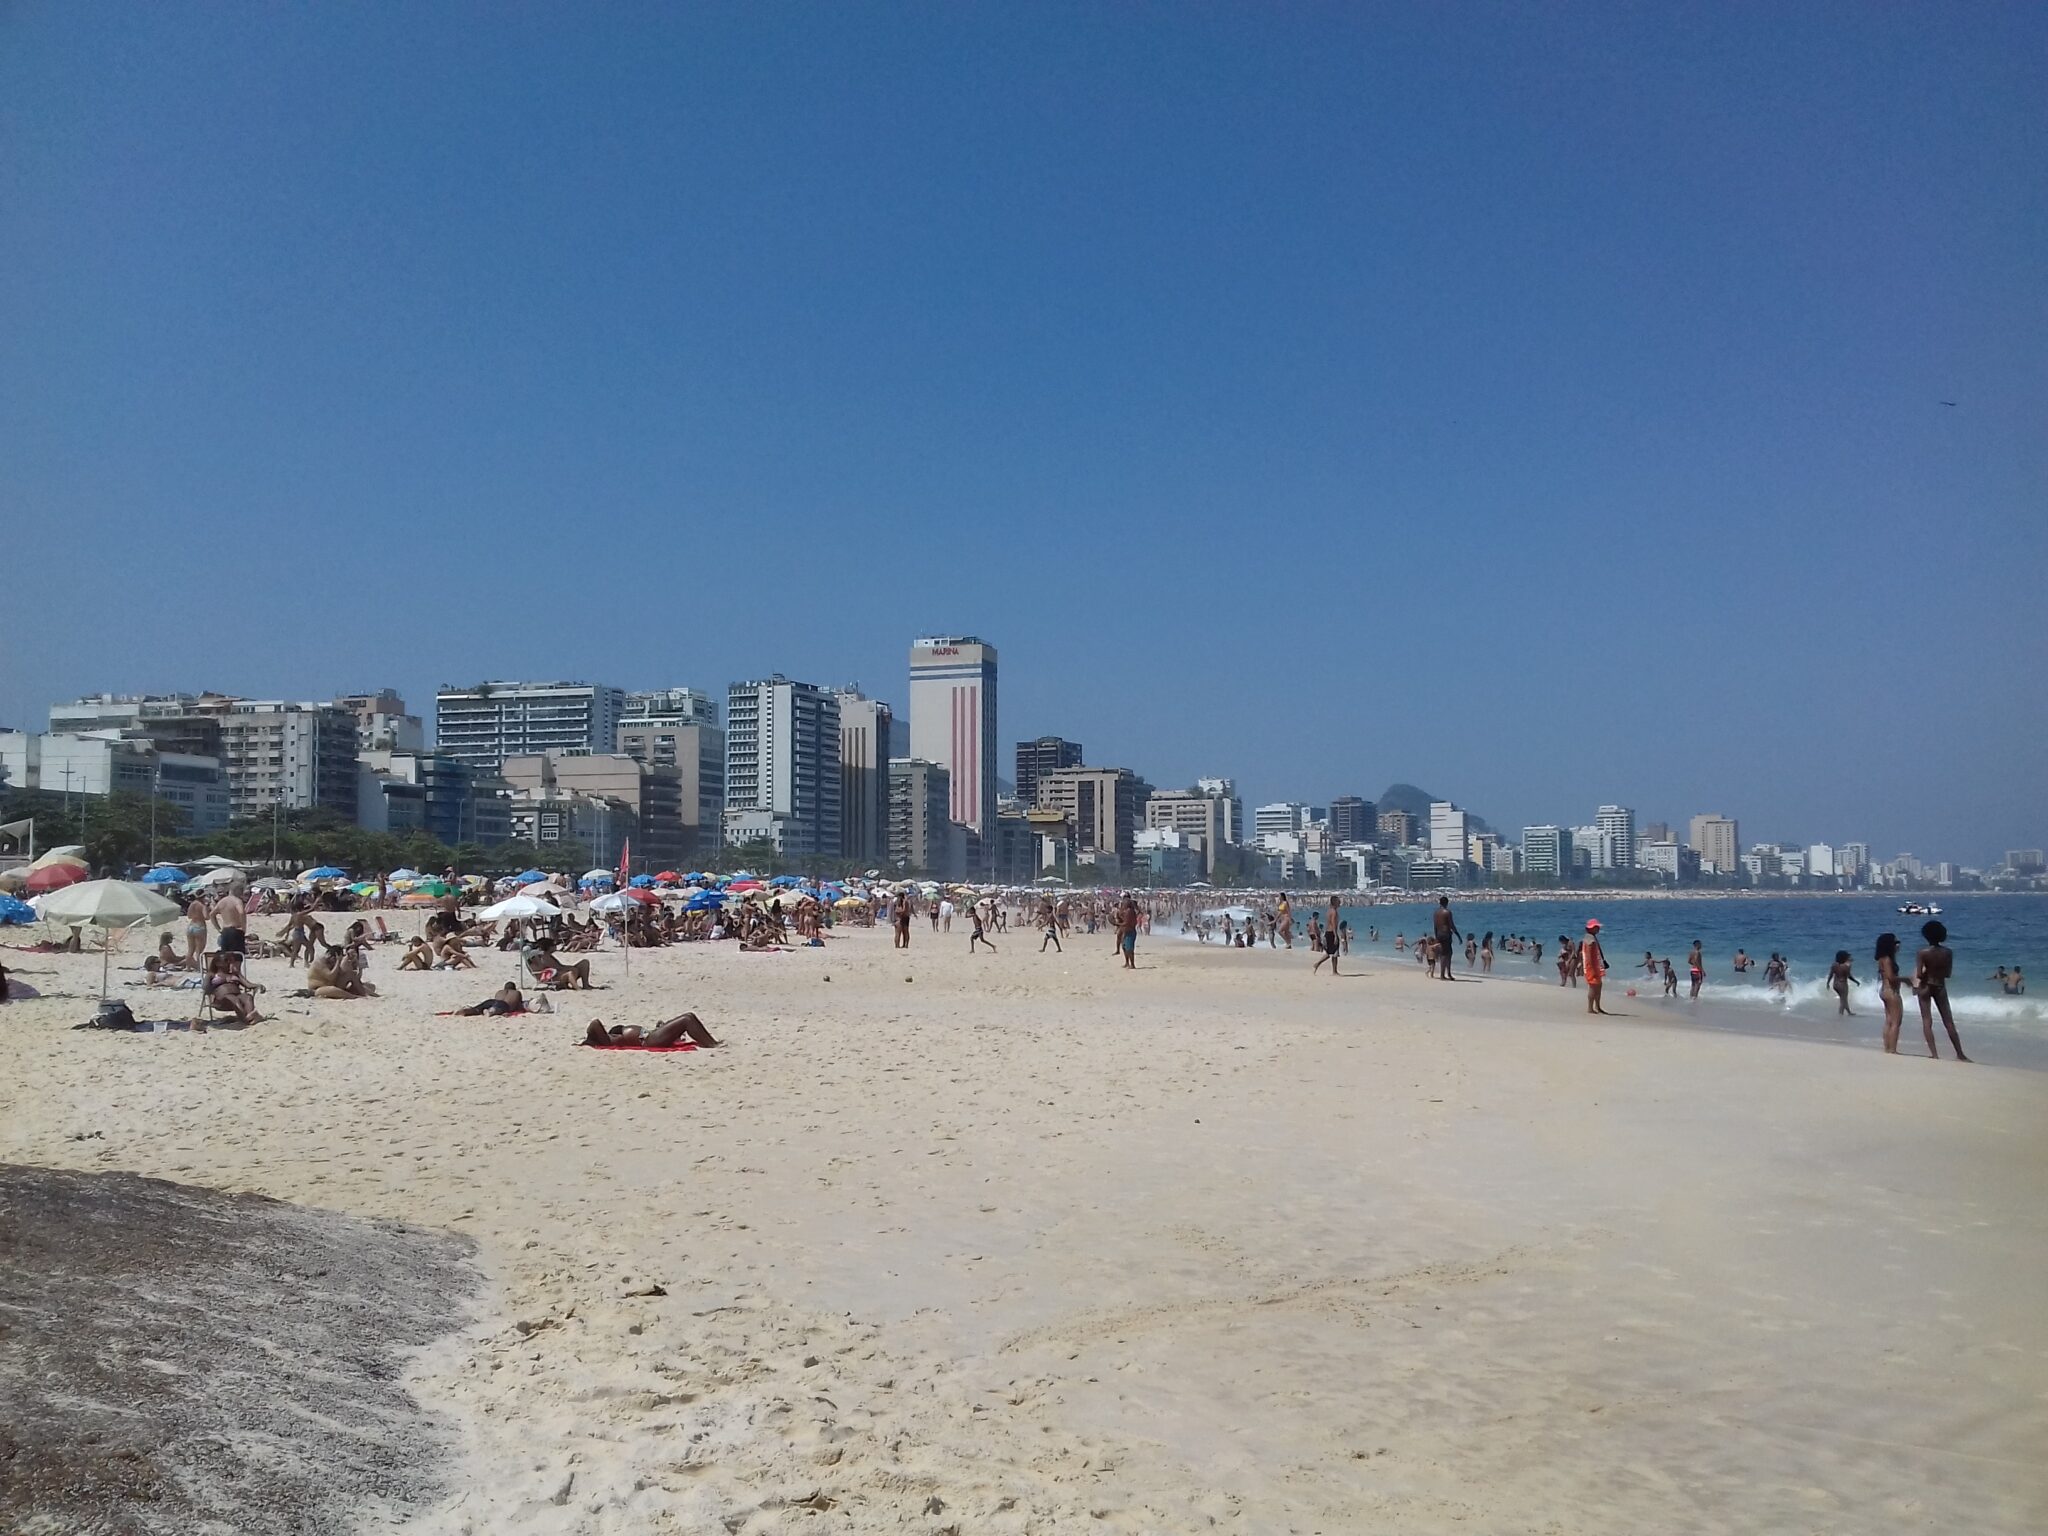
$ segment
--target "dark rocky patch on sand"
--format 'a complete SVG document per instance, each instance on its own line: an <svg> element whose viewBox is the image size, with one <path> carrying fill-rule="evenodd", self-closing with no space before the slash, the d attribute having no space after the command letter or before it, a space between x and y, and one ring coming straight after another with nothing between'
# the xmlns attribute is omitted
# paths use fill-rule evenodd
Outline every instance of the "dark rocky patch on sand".
<svg viewBox="0 0 2048 1536"><path fill-rule="evenodd" d="M403 1509L437 1493L448 1435L402 1388L403 1355L461 1324L463 1301L477 1281L467 1241L453 1235L134 1176L0 1165L0 1532L24 1533L344 1532L366 1508Z"/></svg>

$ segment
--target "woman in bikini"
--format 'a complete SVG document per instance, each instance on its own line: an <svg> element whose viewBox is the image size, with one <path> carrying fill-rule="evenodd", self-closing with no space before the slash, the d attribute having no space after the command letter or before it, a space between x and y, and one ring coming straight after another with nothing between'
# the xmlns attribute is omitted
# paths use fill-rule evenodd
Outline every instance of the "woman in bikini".
<svg viewBox="0 0 2048 1536"><path fill-rule="evenodd" d="M1887 1054L1897 1054L1899 1037L1903 1019L1903 981L1898 964L1899 940L1895 934L1886 931L1876 940L1875 959L1884 1016L1883 1049Z"/></svg>
<svg viewBox="0 0 2048 1536"><path fill-rule="evenodd" d="M632 1046L664 1047L688 1041L700 1047L713 1048L721 1044L693 1012L687 1012L647 1030L634 1026L605 1026L601 1020L590 1021L583 1044L597 1048Z"/></svg>

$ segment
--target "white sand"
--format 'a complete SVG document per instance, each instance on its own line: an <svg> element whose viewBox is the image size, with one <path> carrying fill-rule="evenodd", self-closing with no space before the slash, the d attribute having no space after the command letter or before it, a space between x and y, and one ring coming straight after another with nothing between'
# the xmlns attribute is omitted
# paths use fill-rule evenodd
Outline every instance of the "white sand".
<svg viewBox="0 0 2048 1536"><path fill-rule="evenodd" d="M1513 982L1435 985L1405 969L1334 981L1309 975L1307 953L1247 955L1159 939L1122 975L1103 935L1043 957L1022 933L980 958L919 926L907 961L871 932L774 958L700 945L597 962L604 990L551 1018L432 1020L431 1011L480 998L502 974L393 976L375 1004L300 1003L252 1032L138 1037L68 1031L91 1004L53 999L0 1012L0 1159L144 1173L449 1227L474 1237L494 1289L477 1326L420 1361L418 1392L459 1424L468 1457L463 1495L413 1527L426 1532L1014 1531L2039 1532L2048 1521L2048 1075L1583 1017L1577 996ZM571 1047L588 1017L645 1022L691 1006L732 1042L693 1056L608 1055ZM9 954L38 986L96 992L98 960Z"/></svg>

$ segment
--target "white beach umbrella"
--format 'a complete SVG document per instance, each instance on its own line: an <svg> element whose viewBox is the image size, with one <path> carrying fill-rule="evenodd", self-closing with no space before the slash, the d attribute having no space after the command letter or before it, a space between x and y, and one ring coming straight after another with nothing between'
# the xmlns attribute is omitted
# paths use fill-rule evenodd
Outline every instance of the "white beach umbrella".
<svg viewBox="0 0 2048 1536"><path fill-rule="evenodd" d="M77 883L46 895L41 902L40 915L47 921L80 926L88 924L108 929L127 929L140 926L163 926L183 916L183 908L141 883L112 880L96 880ZM103 975L102 998L106 998L110 950L103 948Z"/></svg>
<svg viewBox="0 0 2048 1536"><path fill-rule="evenodd" d="M240 876L241 872L238 867L216 867L184 883L182 888L186 891L195 891L233 884Z"/></svg>
<svg viewBox="0 0 2048 1536"><path fill-rule="evenodd" d="M245 867L237 861L218 855L211 855L191 862L190 867L200 869L240 869Z"/></svg>
<svg viewBox="0 0 2048 1536"><path fill-rule="evenodd" d="M610 913L630 911L645 904L621 892L600 896L590 903L590 910L595 912Z"/></svg>
<svg viewBox="0 0 2048 1536"><path fill-rule="evenodd" d="M492 921L514 918L559 917L564 915L562 909L550 902L519 893L483 909L478 915L481 920Z"/></svg>

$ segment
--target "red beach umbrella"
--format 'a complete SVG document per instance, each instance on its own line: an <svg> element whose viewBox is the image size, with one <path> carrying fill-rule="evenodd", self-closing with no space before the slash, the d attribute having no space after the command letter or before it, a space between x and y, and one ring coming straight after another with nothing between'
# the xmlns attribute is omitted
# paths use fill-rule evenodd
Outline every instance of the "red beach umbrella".
<svg viewBox="0 0 2048 1536"><path fill-rule="evenodd" d="M84 866L70 863L52 863L30 873L26 880L26 889L33 896L61 889L85 881L88 877L88 871Z"/></svg>

